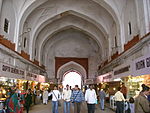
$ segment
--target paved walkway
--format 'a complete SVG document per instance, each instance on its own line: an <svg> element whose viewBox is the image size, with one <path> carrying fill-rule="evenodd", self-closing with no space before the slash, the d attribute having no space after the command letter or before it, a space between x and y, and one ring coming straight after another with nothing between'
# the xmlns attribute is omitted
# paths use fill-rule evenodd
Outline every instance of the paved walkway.
<svg viewBox="0 0 150 113"><path fill-rule="evenodd" d="M52 106L50 101L47 105L39 104L41 105L36 105L32 107L29 113L52 113ZM106 107L104 111L100 110L100 109L97 104L95 113L115 113L113 111L107 108ZM81 113L87 113L87 107L85 103L83 103L81 107ZM59 108L59 113L63 113L63 106L62 106L60 107ZM71 106L71 113L73 113L73 106ZM24 113L26 113L25 111Z"/></svg>

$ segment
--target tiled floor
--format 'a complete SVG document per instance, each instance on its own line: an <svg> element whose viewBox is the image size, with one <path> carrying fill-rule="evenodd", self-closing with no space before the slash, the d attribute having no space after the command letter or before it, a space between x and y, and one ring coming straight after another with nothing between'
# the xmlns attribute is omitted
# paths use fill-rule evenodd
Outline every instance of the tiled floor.
<svg viewBox="0 0 150 113"><path fill-rule="evenodd" d="M52 113L52 108L51 110L52 106L50 101L47 105L39 104L41 105L34 105L31 109L29 113ZM100 110L100 109L97 104L95 113L115 113L113 111L107 108L106 107L104 111ZM85 103L83 103L81 107L81 113L87 113L87 107ZM59 113L63 113L63 106L62 106L60 107L59 108ZM73 106L71 106L71 113L73 113ZM26 113L25 111L24 113Z"/></svg>

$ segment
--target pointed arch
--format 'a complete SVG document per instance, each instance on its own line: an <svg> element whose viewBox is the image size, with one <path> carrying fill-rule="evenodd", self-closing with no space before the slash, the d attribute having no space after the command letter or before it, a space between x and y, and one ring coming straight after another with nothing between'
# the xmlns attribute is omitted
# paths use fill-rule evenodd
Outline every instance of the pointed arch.
<svg viewBox="0 0 150 113"><path fill-rule="evenodd" d="M78 72L79 72L80 75L82 75L82 78L86 78L87 74L85 68L81 65L73 61L71 61L63 65L58 69L57 73L57 77L62 81L64 77L63 75L65 75L65 73L75 70Z"/></svg>

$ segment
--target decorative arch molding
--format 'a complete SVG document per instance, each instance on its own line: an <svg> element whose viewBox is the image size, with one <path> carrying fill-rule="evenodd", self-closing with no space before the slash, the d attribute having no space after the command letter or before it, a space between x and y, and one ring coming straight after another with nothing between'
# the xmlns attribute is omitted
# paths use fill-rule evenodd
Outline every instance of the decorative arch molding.
<svg viewBox="0 0 150 113"><path fill-rule="evenodd" d="M84 74L84 78L88 78L88 58L71 58L67 57L69 58L64 57L66 58L62 57L55 57L55 78L57 78L61 76L62 75L66 72L72 69L79 71L83 76ZM62 69L65 69L65 67L68 67L66 66L73 66L71 67L66 68L66 69L64 72ZM63 74L61 72L63 71Z"/></svg>
<svg viewBox="0 0 150 113"><path fill-rule="evenodd" d="M48 35L44 37L47 37L46 40L45 39L41 46L38 47L40 47L39 50L39 56L38 54L39 58L39 59L37 60L42 61L42 56L40 56L44 54L42 53L46 51L50 48L51 45L49 44L49 48L48 46L45 51L44 48L45 50L44 45L48 42L49 42L50 38L57 33L63 31L61 30L66 30L70 28L80 31L81 31L88 36L94 39L97 43L99 47L102 54L102 58L104 55L105 50L104 52L105 48L104 50L104 45L101 45L104 43L101 42L100 44L99 42L95 36L89 32L88 32L84 29L82 29L78 27L73 25L71 25L63 27L58 30L54 30L56 31L54 32L51 34L52 33L48 34L46 34ZM46 64L44 63L42 62L42 64ZM105 46L107 45L106 43ZM45 57L47 56L46 54Z"/></svg>
<svg viewBox="0 0 150 113"><path fill-rule="evenodd" d="M57 77L61 80L59 81L63 81L63 79L67 73L71 72L73 72L71 71L76 72L80 75L82 76L80 77L84 80L86 77L86 73L87 75L85 68L81 65L73 61L71 61L63 65L59 68L57 72Z"/></svg>

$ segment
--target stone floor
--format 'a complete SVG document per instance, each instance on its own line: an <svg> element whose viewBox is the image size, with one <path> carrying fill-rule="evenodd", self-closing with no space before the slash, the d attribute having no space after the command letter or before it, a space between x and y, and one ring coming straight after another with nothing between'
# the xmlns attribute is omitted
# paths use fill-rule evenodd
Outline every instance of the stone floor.
<svg viewBox="0 0 150 113"><path fill-rule="evenodd" d="M51 102L50 102L46 105L41 104L39 105L35 105L32 107L31 108L30 112L28 113L52 113L52 109L51 111L52 107ZM100 110L99 106L97 104L95 113L115 113L113 111L108 108L104 108L106 109L104 111ZM87 108L85 103L82 103L81 109L81 113L87 113ZM62 106L60 107L59 108L59 113L63 113L63 106ZM73 106L71 106L71 113L73 113ZM24 113L26 113L25 111Z"/></svg>

